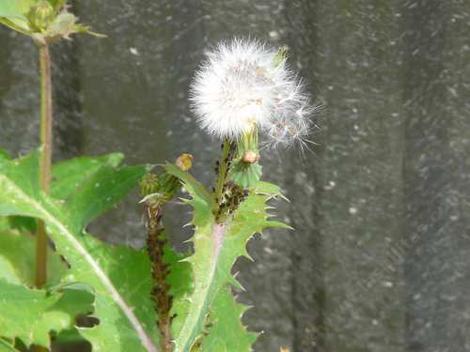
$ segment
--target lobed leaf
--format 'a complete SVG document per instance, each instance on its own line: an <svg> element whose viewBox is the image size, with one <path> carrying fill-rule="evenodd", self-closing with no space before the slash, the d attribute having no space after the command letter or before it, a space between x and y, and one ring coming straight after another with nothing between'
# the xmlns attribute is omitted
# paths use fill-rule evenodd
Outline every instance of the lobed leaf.
<svg viewBox="0 0 470 352"><path fill-rule="evenodd" d="M206 336L202 340L202 351L207 352L221 352L244 351L251 351L252 344L256 341L258 334L247 331L246 327L239 321L248 307L238 303L232 294L230 288L226 287L219 291L212 304L208 317L209 328Z"/></svg>
<svg viewBox="0 0 470 352"><path fill-rule="evenodd" d="M150 274L150 264L146 252L135 250L126 246L110 246L88 235L84 237L83 242L89 254L95 258L123 301L124 307L119 302L119 298L114 295L109 296L99 278L81 268L79 264L72 267L65 279L67 281L91 282L96 291L95 312L100 321L99 325L91 329L87 328L81 328L79 333L92 343L94 351L154 351L158 341L158 334L155 322L157 320L150 294L152 287L152 280ZM138 321L131 322L131 312ZM142 330L138 333L139 325ZM145 343L145 347L141 346Z"/></svg>
<svg viewBox="0 0 470 352"><path fill-rule="evenodd" d="M116 168L114 174L108 166L89 177L84 177L79 190L68 196L65 200L69 207L73 206L74 212L68 211L63 206L64 201L58 201L47 196L40 191L38 181L38 155L34 153L21 159L11 161L0 158L0 216L24 216L42 219L46 223L48 232L56 247L58 254L63 255L71 267L63 279L63 283L83 282L94 288L95 298L95 312L101 323L91 328L80 328L80 333L92 343L94 351L156 351L157 334L154 322L156 318L150 299L151 280L148 259L144 253L125 247L112 247L103 243L84 233L82 227L91 219L105 210L128 191L146 171L144 167ZM112 199L106 200L107 194L112 194ZM97 182L104 187L93 187ZM4 314L1 307L0 315Z"/></svg>
<svg viewBox="0 0 470 352"><path fill-rule="evenodd" d="M250 346L254 339L254 335L249 333L241 326L240 317L244 309L234 301L229 301L227 296L230 292L231 286L239 286L231 273L231 268L239 256L248 256L246 249L246 243L254 234L272 227L286 227L281 223L269 220L266 210L266 203L270 198L280 195L279 189L266 183L260 183L259 191L256 186L230 219L222 224L217 224L212 213L213 205L212 197L199 182L187 173L181 171L171 164L167 164L165 168L167 172L179 178L192 198L186 202L193 207L194 213L192 223L196 229L192 240L194 245L194 255L184 260L191 264L193 285L192 290L182 297L174 300L173 311L174 317L172 329L175 340L175 352L186 352L201 346L210 346L209 351L223 351L215 348L223 348L227 351L243 352L252 350ZM227 331L235 327L239 338L229 338L223 343L214 337L217 331ZM216 329L213 335L209 334L211 329Z"/></svg>

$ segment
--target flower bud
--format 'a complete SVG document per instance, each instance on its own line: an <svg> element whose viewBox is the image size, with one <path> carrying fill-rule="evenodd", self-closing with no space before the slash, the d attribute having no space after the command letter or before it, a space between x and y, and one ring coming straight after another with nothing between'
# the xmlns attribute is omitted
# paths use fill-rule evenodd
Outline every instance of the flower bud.
<svg viewBox="0 0 470 352"><path fill-rule="evenodd" d="M261 156L257 153L253 151L248 151L246 152L245 152L242 158L242 161L246 163L253 164L259 161L260 157Z"/></svg>
<svg viewBox="0 0 470 352"><path fill-rule="evenodd" d="M147 173L149 174L144 175L140 182L140 192L142 196L146 196L150 194L154 193L158 191L158 177L157 175L152 173Z"/></svg>
<svg viewBox="0 0 470 352"><path fill-rule="evenodd" d="M282 46L284 47L279 48L274 57L273 60L274 65L277 67L281 65L287 60L288 48L287 46Z"/></svg>
<svg viewBox="0 0 470 352"><path fill-rule="evenodd" d="M32 6L28 15L29 20L32 27L37 31L45 31L48 27L55 17L55 12L53 7L48 1L42 0L44 1L39 1L36 5Z"/></svg>
<svg viewBox="0 0 470 352"><path fill-rule="evenodd" d="M191 170L193 157L192 155L187 153L183 153L177 158L175 163L177 167L183 171L188 171L190 168Z"/></svg>

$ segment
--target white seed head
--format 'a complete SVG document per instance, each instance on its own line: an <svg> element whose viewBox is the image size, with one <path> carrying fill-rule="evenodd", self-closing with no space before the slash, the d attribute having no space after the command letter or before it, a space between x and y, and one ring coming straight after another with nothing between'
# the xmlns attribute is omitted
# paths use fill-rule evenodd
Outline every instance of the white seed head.
<svg viewBox="0 0 470 352"><path fill-rule="evenodd" d="M263 133L268 136L272 145L289 144L294 141L301 141L307 136L311 124L310 119L309 97L303 92L303 87L294 74L288 69L285 59L279 57L275 51L256 41L234 40L232 42L219 44L217 48L207 54L207 58L198 72L192 84L191 91L192 106L200 126L210 134L222 138L236 139L255 126Z"/></svg>

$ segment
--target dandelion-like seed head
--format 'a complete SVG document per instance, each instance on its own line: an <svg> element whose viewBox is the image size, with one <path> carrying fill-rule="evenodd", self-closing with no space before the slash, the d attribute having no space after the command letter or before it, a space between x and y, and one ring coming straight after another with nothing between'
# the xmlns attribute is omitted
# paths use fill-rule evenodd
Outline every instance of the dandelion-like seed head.
<svg viewBox="0 0 470 352"><path fill-rule="evenodd" d="M307 136L310 126L310 117L309 98L303 91L303 87L294 74L288 69L285 58L279 56L275 50L269 49L263 44L257 41L233 40L232 42L219 44L217 48L207 54L207 58L197 74L191 88L191 98L194 111L201 127L210 134L222 138L237 139L255 127L269 137L269 141L272 145L289 144L295 141L302 141Z"/></svg>

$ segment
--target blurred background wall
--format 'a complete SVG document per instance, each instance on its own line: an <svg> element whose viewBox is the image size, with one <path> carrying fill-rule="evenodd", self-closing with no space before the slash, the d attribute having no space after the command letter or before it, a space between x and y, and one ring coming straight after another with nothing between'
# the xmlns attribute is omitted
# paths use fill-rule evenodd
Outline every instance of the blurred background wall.
<svg viewBox="0 0 470 352"><path fill-rule="evenodd" d="M100 154L117 150L125 153L129 163L160 163L186 150L196 155L194 172L208 182L213 179L211 163L218 151L218 145L197 128L188 106L188 86L205 50L219 40L246 35L290 48L290 64L300 71L317 103L325 107L315 119L320 128L312 134L316 144L304 156L294 150L262 155L266 179L280 183L291 202L278 204L279 211L297 231L268 233L252 240L248 247L256 262L240 261L237 268L246 291L238 298L255 307L245 315L245 321L253 330L264 331L254 351L277 351L284 345L294 352L470 352L470 2L463 0L328 0L146 0L103 0L99 1L72 1L74 12L95 30L108 35L107 40L81 36L53 47L56 121L54 160L59 160L81 154ZM0 28L0 144L16 155L25 153L38 144L36 52L31 41ZM144 232L135 194L123 205L92 226L92 231L107 240L142 247ZM180 247L185 236L173 231L174 244ZM171 225L177 227L185 222L172 215Z"/></svg>

